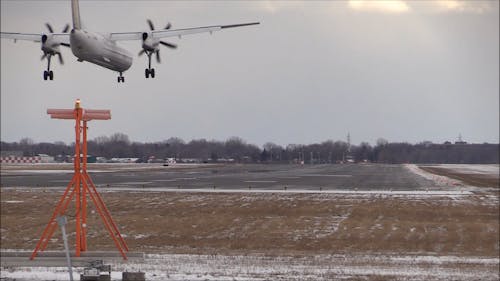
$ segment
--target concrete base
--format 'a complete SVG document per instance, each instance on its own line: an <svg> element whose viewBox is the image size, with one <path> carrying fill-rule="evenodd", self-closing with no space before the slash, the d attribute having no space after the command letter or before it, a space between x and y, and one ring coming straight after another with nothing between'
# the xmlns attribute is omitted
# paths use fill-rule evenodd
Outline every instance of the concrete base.
<svg viewBox="0 0 500 281"><path fill-rule="evenodd" d="M122 281L145 281L145 273L143 272L123 272L122 275Z"/></svg>

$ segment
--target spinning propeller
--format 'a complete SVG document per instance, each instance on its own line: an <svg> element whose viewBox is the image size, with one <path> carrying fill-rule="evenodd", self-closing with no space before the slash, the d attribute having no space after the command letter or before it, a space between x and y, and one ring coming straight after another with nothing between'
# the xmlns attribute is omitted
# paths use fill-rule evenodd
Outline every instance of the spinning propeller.
<svg viewBox="0 0 500 281"><path fill-rule="evenodd" d="M51 56L57 55L58 58L61 65L63 65L64 61L59 47L61 46L70 47L70 45L66 43L61 42L54 34L54 30L50 24L46 23L45 25L50 33L46 34L42 34L41 39L41 49L43 53L41 60L47 59L47 70L43 74L44 80L53 80L54 74L53 76L53 71L50 70ZM70 27L67 23L61 33L67 33Z"/></svg>
<svg viewBox="0 0 500 281"><path fill-rule="evenodd" d="M43 54L41 58L41 60L43 60L48 57L55 55L57 55L60 63L64 65L64 63L59 47L61 45L66 47L70 47L70 45L66 43L63 43L58 40L53 36L54 30L50 24L46 23L45 25L47 28L49 32L48 34L43 34L41 38L41 48L43 52ZM70 25L66 24L62 31L62 33L66 33L69 31Z"/></svg>

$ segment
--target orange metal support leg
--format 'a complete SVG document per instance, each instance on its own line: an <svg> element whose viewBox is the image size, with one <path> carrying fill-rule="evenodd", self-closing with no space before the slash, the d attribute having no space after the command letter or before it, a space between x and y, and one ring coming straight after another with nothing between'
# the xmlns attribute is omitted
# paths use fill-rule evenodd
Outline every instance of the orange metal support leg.
<svg viewBox="0 0 500 281"><path fill-rule="evenodd" d="M75 186L76 200L75 208L76 216L76 222L75 255L76 257L80 257L81 247L81 183L82 185L81 169L80 165L81 161L81 153L80 149L81 141L80 139L81 135L81 121L82 109L79 107L76 111L76 116L75 133L76 137L75 144L75 170L76 182Z"/></svg>
<svg viewBox="0 0 500 281"><path fill-rule="evenodd" d="M87 232L87 193L88 189L84 183L82 190L82 204L81 208L82 218L82 223L81 246L81 250L86 252L87 248L87 240L86 236ZM87 174L87 121L83 121L82 132L83 130L83 152L82 179L81 177L82 182L85 181L85 177Z"/></svg>
<svg viewBox="0 0 500 281"><path fill-rule="evenodd" d="M46 249L48 243L54 232L57 227L57 222L56 224L55 218L52 224L48 223L50 224L50 227L47 237L41 247L40 250L43 251ZM71 190L71 192L68 199L66 200L62 206L63 207L59 209L58 212L59 215L63 215L66 211L74 196L75 191L74 186Z"/></svg>
<svg viewBox="0 0 500 281"><path fill-rule="evenodd" d="M128 247L126 243L121 235L118 228L113 220L109 211L104 203L93 182L89 176L88 174L83 175L85 176L87 180L90 184L91 190L89 187L89 193L94 193L98 202L101 205L105 215L109 218L110 223L114 230L115 235L118 236L121 243L123 247L126 251L129 251Z"/></svg>
<svg viewBox="0 0 500 281"><path fill-rule="evenodd" d="M82 190L82 204L81 208L82 216L82 224L81 245L81 250L86 252L87 248L87 241L86 237L87 231L87 188L83 187ZM82 181L86 180L84 179L86 178L82 177Z"/></svg>
<svg viewBox="0 0 500 281"><path fill-rule="evenodd" d="M42 233L42 235L35 248L30 258L31 260L35 258L39 250L43 251L46 245L50 239L52 235L53 231L50 231L51 227L56 224L55 218L64 212L67 206L71 200L73 196L73 192L69 193L70 190L74 190L72 188L75 181L75 177L73 177L71 181L68 185L65 191L61 197L46 227ZM68 199L68 194L70 195Z"/></svg>
<svg viewBox="0 0 500 281"><path fill-rule="evenodd" d="M110 225L107 218L104 214L103 211L99 205L99 204L93 193L89 189L89 193L90 197L94 203L95 206L105 225L105 226L109 233L115 243L116 246L124 259L127 259L123 248L119 241L117 240L116 235L114 235ZM86 182L84 182L84 185L86 185ZM88 188L88 186L85 187Z"/></svg>

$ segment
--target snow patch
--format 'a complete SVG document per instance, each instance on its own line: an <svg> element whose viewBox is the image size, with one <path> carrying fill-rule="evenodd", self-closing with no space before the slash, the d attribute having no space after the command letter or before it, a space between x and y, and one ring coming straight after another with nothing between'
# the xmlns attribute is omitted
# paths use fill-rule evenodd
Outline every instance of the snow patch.
<svg viewBox="0 0 500 281"><path fill-rule="evenodd" d="M397 280L415 280L498 280L498 272L499 258L450 256L380 254L374 254L364 255L353 255L347 254L307 256L303 257L281 256L261 256L257 255L243 256L166 254L147 254L143 260L130 260L124 263L120 260L113 260L104 263L112 264L112 280L121 280L121 271L145 271L147 280L251 280L319 280L364 279L368 276L387 276ZM68 280L67 268L62 267L1 267L1 278L14 278L18 280ZM75 276L82 272L82 268L74 268Z"/></svg>
<svg viewBox="0 0 500 281"><path fill-rule="evenodd" d="M461 181L449 178L444 176L438 175L428 172L425 171L419 168L417 165L413 164L405 164L404 167L413 173L420 176L432 181L439 186L464 186L464 185Z"/></svg>

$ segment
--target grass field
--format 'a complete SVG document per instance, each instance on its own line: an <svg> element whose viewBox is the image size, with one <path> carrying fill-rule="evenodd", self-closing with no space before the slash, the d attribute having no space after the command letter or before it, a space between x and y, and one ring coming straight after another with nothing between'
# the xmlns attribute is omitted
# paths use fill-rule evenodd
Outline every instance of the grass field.
<svg viewBox="0 0 500 281"><path fill-rule="evenodd" d="M347 280L468 280L498 280L499 236L499 201L498 190L487 188L463 189L459 186L447 193L419 191L413 192L386 191L382 192L356 191L341 193L235 192L197 192L155 191L144 192L139 189L128 191L102 191L102 196L132 251L144 252L150 255L149 262L139 266L155 273L151 280L205 280L207 272L228 277L244 277L235 280L278 280L329 280L340 278ZM62 192L37 188L3 188L1 192L1 249L33 249ZM98 215L91 205L89 212L89 250L115 250L112 240L105 231ZM57 230L47 250L63 249L60 234ZM74 242L74 214L70 210L68 230L71 246ZM199 267L211 262L215 263L204 274ZM192 277L185 279L175 277L176 272L182 272ZM127 269L126 265L115 264L117 268ZM182 266L180 262L184 257L188 265ZM162 275L164 271L170 272L168 276Z"/></svg>
<svg viewBox="0 0 500 281"><path fill-rule="evenodd" d="M498 228L499 217L497 197L490 195L453 195L447 196L427 195L321 194L197 193L165 192L154 193L128 192L106 192L102 195L132 251L210 254L216 253L233 254L259 253L275 255L286 254L310 255L315 254L365 252L411 253L455 255L497 256L499 251ZM60 193L34 191L6 190L2 191L1 219L2 248L29 249L34 247ZM89 250L114 249L112 241L107 235L98 215L91 206L89 218ZM52 248L60 247L59 235L56 231ZM70 221L68 232L72 233L72 225Z"/></svg>

